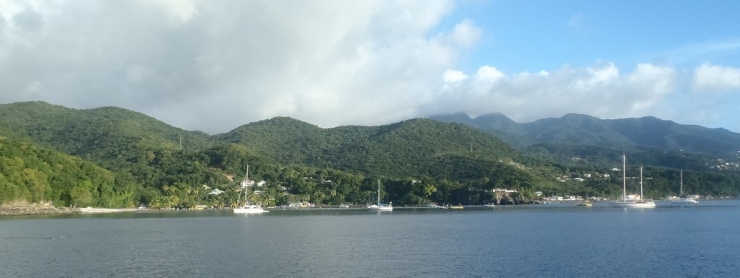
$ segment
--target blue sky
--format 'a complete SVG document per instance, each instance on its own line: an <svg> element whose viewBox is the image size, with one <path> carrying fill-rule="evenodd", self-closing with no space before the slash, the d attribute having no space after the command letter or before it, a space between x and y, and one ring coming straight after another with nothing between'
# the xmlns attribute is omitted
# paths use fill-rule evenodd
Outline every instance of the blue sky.
<svg viewBox="0 0 740 278"><path fill-rule="evenodd" d="M372 0L356 1L320 0L293 1L289 0L258 1L152 0L93 1L79 0L40 1L0 0L0 103L38 100L79 109L116 106L141 112L175 126L214 134L226 132L241 125L278 116L288 116L327 128L342 125L383 125L411 118L462 112L474 116L499 112L520 123L577 112L606 119L654 116L666 120L740 132L740 41L740 1L539 1L429 0L407 1Z"/></svg>
<svg viewBox="0 0 740 278"><path fill-rule="evenodd" d="M482 65L492 65L507 75L522 72L553 71L565 66L574 67L587 67L599 62L610 62L623 71L629 70L639 63L647 63L675 68L686 79L697 66L704 64L740 68L740 16L736 16L740 8L740 1L508 1L459 1L455 12L443 21L435 32L452 26L463 19L472 20L483 32L479 44L460 61L459 69L464 72L473 72ZM687 117L672 119L683 123L698 124L713 127L724 127L737 132L740 128L737 112L740 108L740 93L737 87L719 95L711 95L712 100L703 100L702 95L686 83L675 90L671 98L664 99L680 113L690 114L696 112L696 103L707 102L700 107L719 112L715 119L705 122Z"/></svg>
<svg viewBox="0 0 740 278"><path fill-rule="evenodd" d="M736 67L740 65L740 26L740 18L736 15L740 8L740 1L481 1L459 2L458 10L439 27L447 27L464 18L472 19L484 32L480 43L473 54L466 58L464 67L474 69L480 64L491 64L506 72L553 70L564 65L587 66L599 60L614 62L618 67L629 67L637 63L646 62L690 68L702 63L721 64ZM711 49L722 45L735 45L722 51Z"/></svg>

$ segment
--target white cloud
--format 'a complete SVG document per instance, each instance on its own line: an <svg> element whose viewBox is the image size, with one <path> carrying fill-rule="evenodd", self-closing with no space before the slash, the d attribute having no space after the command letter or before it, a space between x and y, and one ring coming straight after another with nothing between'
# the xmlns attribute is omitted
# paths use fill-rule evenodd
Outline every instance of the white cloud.
<svg viewBox="0 0 740 278"><path fill-rule="evenodd" d="M461 23L457 24L453 30L448 36L454 43L459 45L463 47L469 47L475 45L481 37L481 31L472 21L468 20L463 20Z"/></svg>
<svg viewBox="0 0 740 278"><path fill-rule="evenodd" d="M2 10L4 21L0 45L0 102L40 100L76 108L88 108L111 105L139 111L180 127L215 132L225 132L242 124L277 116L289 116L326 127L347 124L383 124L419 115L418 108L429 94L439 90L444 82L438 78L446 69L454 68L462 51L476 44L482 32L470 20L462 20L449 30L439 31L441 20L451 14L454 4L451 0L427 1L363 1L359 2L315 1L164 1L76 1L49 1L0 3L13 9Z"/></svg>
<svg viewBox="0 0 740 278"><path fill-rule="evenodd" d="M443 76L444 81L449 83L458 82L468 78L468 76L462 72L461 71L451 70L446 70Z"/></svg>
<svg viewBox="0 0 740 278"><path fill-rule="evenodd" d="M480 80L484 81L493 82L503 78L505 78L505 74L497 69L493 67L485 65L479 68L476 74L476 77Z"/></svg>
<svg viewBox="0 0 740 278"><path fill-rule="evenodd" d="M675 109L661 102L677 91L679 73L672 68L650 64L638 64L634 69L620 70L613 63L599 62L587 67L565 67L550 71L508 73L489 65L480 66L473 74L457 70L460 57L476 47L482 36L480 28L471 20L461 20L447 30L441 25L454 10L453 0L425 1L234 1L162 0L158 1L0 1L0 103L39 100L75 108L118 106L141 112L180 127L213 133L226 132L240 125L277 116L289 116L325 127L350 124L375 125L435 114L463 112L474 114L500 112L518 121L527 121L575 112L606 118L652 115L670 119ZM731 78L738 69L704 65L695 70L695 88L736 88ZM582 23L579 16L573 23Z"/></svg>
<svg viewBox="0 0 740 278"><path fill-rule="evenodd" d="M469 78L449 86L432 102L428 103L426 110L436 113L453 113L462 111L474 115L479 115L498 111L519 122L527 122L546 117L558 117L568 113L580 113L605 118L636 117L650 115L661 116L669 116L672 112L668 107L664 107L661 103L670 93L674 92L676 73L673 68L639 63L631 73L620 75L618 69L611 63L599 63L593 67L579 68L565 67L550 73L543 71L536 73L523 72L517 74L505 75L491 66L482 66L475 76L495 76L496 82L480 82L480 78Z"/></svg>
<svg viewBox="0 0 740 278"><path fill-rule="evenodd" d="M704 64L703 64L694 69L693 83L694 89L700 91L717 91L740 90L740 68L728 67Z"/></svg>

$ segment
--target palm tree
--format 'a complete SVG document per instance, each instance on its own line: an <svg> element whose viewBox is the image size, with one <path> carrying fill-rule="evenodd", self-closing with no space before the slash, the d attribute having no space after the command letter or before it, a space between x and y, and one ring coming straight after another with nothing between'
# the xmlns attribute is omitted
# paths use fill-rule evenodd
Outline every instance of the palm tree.
<svg viewBox="0 0 740 278"><path fill-rule="evenodd" d="M323 203L323 199L325 196L325 195L322 191L318 190L314 193L314 195L316 198L316 202L320 204Z"/></svg>

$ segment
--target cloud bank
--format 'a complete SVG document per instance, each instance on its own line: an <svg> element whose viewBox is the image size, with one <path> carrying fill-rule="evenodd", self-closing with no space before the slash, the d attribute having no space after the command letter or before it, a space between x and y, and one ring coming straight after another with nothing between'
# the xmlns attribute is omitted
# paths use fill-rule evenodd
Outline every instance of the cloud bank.
<svg viewBox="0 0 740 278"><path fill-rule="evenodd" d="M645 63L624 72L608 61L584 67L564 66L553 71L505 73L489 65L481 66L474 74L457 70L462 57L476 48L484 31L472 21L465 18L444 29L442 22L454 12L454 1L193 1L189 0L133 1L60 1L0 2L0 103L39 100L75 108L117 106L145 113L175 126L212 133L226 132L240 125L277 116L288 116L324 127L343 125L379 125L410 118L446 113L466 112L473 115L500 112L518 121L529 121L544 117L559 117L566 113L582 113L605 118L629 117L651 115L671 119L676 112L665 100L672 94L692 86L693 90L738 90L737 69L703 64L694 71L693 86L676 81L688 74L667 66Z"/></svg>
<svg viewBox="0 0 740 278"><path fill-rule="evenodd" d="M603 118L635 117L653 114L668 94L674 90L677 72L672 68L640 63L630 72L622 75L613 63L600 63L594 66L583 68L564 67L552 72L522 73L507 75L490 66L481 66L474 75L469 77L463 73L454 74L455 78L447 78L453 74L445 73L446 86L429 106L430 111L454 113L461 107L466 107L468 114L479 115L497 111L519 122L525 122L547 117L558 116L569 113L581 113Z"/></svg>

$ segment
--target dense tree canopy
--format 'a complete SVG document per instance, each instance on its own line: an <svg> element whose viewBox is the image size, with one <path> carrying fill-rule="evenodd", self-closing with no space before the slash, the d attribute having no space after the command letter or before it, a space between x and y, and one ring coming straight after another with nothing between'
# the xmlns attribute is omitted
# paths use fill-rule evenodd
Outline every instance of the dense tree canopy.
<svg viewBox="0 0 740 278"><path fill-rule="evenodd" d="M482 204L493 200L491 190L497 188L517 189L523 197L533 198L536 190L548 195L615 196L621 194L621 175L611 171L622 152L606 147L559 144L539 144L526 148L524 157L495 136L462 125L423 119L415 119L378 127L348 126L324 129L289 118L275 118L242 126L228 133L213 136L178 129L141 114L114 107L85 110L76 110L37 102L0 105L0 163L0 201L53 202L58 205L73 206L132 207L142 203L157 208L186 208L202 205L217 207L233 207L244 189L240 186L249 164L249 177L256 184L249 188L249 200L267 205L279 205L297 202L311 202L318 205L363 204L377 200L377 183L381 184L380 198L384 202L414 205L427 203ZM634 176L638 164L645 165L646 195L655 198L678 194L678 168L684 168L684 191L691 194L736 196L740 191L740 176L735 172L708 171L700 165L701 157L692 160L693 154L664 152L633 148L627 151L631 160L629 172ZM670 167L648 165L675 165Z"/></svg>

